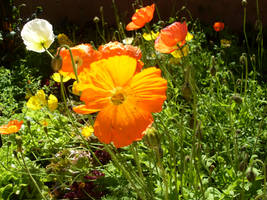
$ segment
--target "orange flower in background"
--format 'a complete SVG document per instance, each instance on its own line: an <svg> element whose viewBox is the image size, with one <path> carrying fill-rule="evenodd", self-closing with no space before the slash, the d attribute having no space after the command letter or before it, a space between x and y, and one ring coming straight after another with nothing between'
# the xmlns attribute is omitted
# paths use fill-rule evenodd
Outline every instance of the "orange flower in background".
<svg viewBox="0 0 267 200"><path fill-rule="evenodd" d="M119 42L115 41L116 42L110 42L104 45L102 45L98 48L99 54L100 54L99 59L102 59L118 55L127 55L137 60L137 72L141 71L141 70L143 66L143 62L140 60L142 56L142 52L141 52L140 48L130 45L125 45Z"/></svg>
<svg viewBox="0 0 267 200"><path fill-rule="evenodd" d="M183 46L186 42L186 36L188 32L186 22L181 23L179 22L174 22L174 23L161 30L159 35L155 42L155 49L160 52L163 53L170 53L174 51Z"/></svg>
<svg viewBox="0 0 267 200"><path fill-rule="evenodd" d="M9 134L18 132L20 130L23 123L23 121L13 120L11 121L9 121L8 124L0 126L0 134Z"/></svg>
<svg viewBox="0 0 267 200"><path fill-rule="evenodd" d="M90 63L96 60L97 60L98 54L98 52L94 50L92 46L89 44L82 44L69 48L71 49L75 64L77 65L77 73L79 74L84 68L88 68L90 67ZM63 48L60 52L60 56L62 57L62 67L59 71L62 75L66 76L70 76L71 78L75 78L75 73L74 73L71 59L70 54L68 49Z"/></svg>
<svg viewBox="0 0 267 200"><path fill-rule="evenodd" d="M136 30L143 27L144 25L152 20L155 8L155 4L150 5L152 6L147 6L143 8L137 10L133 16L131 17L132 21L126 26L126 30L129 31Z"/></svg>
<svg viewBox="0 0 267 200"><path fill-rule="evenodd" d="M166 98L167 81L161 77L161 70L154 67L145 69L139 73L136 74L137 60L127 55L123 55L121 56L115 56L100 60L91 64L90 72L87 77L91 83L87 85L85 90L83 90L80 99L86 104L73 108L75 112L83 114L88 114L99 111L94 126L94 134L102 142L108 144L112 142L117 148L129 145L133 142L142 139L143 133L146 129L153 121L152 112L161 112L163 102Z"/></svg>
<svg viewBox="0 0 267 200"><path fill-rule="evenodd" d="M224 23L222 22L215 22L213 26L214 30L217 32L222 31L224 28Z"/></svg>

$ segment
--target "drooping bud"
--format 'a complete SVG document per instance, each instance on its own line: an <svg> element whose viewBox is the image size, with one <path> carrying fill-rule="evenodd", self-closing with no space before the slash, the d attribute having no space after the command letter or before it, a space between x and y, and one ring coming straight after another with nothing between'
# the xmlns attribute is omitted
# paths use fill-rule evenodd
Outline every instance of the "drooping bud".
<svg viewBox="0 0 267 200"><path fill-rule="evenodd" d="M247 3L247 0L242 0L241 4L242 4L243 7L246 7Z"/></svg>
<svg viewBox="0 0 267 200"><path fill-rule="evenodd" d="M191 100L192 92L191 88L189 84L190 83L185 82L182 87L181 93L182 91L182 96L188 101L190 101Z"/></svg>
<svg viewBox="0 0 267 200"><path fill-rule="evenodd" d="M95 16L93 20L95 23L99 23L100 20L98 16Z"/></svg>
<svg viewBox="0 0 267 200"><path fill-rule="evenodd" d="M22 152L22 140L21 136L18 136L18 134L15 138L17 146L17 150L18 152Z"/></svg>
<svg viewBox="0 0 267 200"><path fill-rule="evenodd" d="M241 97L238 95L234 95L233 97L232 95L232 100L234 100L237 104L241 104L243 101L242 97Z"/></svg>
<svg viewBox="0 0 267 200"><path fill-rule="evenodd" d="M62 66L62 59L60 55L58 53L51 61L51 66L54 72L56 72L60 70Z"/></svg>
<svg viewBox="0 0 267 200"><path fill-rule="evenodd" d="M256 172L254 168L252 167L250 167L247 172L246 176L248 180L248 181L252 182L255 181L256 177Z"/></svg>
<svg viewBox="0 0 267 200"><path fill-rule="evenodd" d="M242 55L240 57L240 62L243 66L244 65L247 63L247 58L246 53L242 53Z"/></svg>

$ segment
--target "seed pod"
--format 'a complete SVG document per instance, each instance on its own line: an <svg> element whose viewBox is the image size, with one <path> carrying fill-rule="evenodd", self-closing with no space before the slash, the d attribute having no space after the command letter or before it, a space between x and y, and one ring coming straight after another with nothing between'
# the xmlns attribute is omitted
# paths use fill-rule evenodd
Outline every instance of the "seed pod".
<svg viewBox="0 0 267 200"><path fill-rule="evenodd" d="M95 16L93 20L95 23L98 23L100 20L98 16Z"/></svg>
<svg viewBox="0 0 267 200"><path fill-rule="evenodd" d="M188 84L187 82L183 84L181 92L182 92L182 96L188 101L190 101L191 100L192 92L191 88L189 84L189 82Z"/></svg>
<svg viewBox="0 0 267 200"><path fill-rule="evenodd" d="M21 136L18 136L18 134L15 138L17 146L17 150L18 152L22 152L22 140Z"/></svg>
<svg viewBox="0 0 267 200"><path fill-rule="evenodd" d="M243 7L246 7L247 3L247 0L242 0L241 4L242 4Z"/></svg>
<svg viewBox="0 0 267 200"><path fill-rule="evenodd" d="M56 55L51 61L51 66L54 72L56 72L60 70L62 66L62 59L60 55Z"/></svg>
<svg viewBox="0 0 267 200"><path fill-rule="evenodd" d="M243 101L242 97L241 97L238 95L234 95L233 97L232 95L232 100L234 100L237 104L241 104Z"/></svg>
<svg viewBox="0 0 267 200"><path fill-rule="evenodd" d="M250 167L252 168L248 168L250 169L248 170L246 176L248 180L249 181L251 182L255 181L256 177L256 173L254 168Z"/></svg>

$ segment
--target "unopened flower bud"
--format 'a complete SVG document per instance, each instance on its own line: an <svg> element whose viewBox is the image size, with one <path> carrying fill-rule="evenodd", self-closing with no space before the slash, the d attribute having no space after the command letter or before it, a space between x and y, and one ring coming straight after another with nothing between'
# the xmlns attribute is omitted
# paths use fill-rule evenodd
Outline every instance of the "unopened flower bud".
<svg viewBox="0 0 267 200"><path fill-rule="evenodd" d="M182 95L188 102L190 100L192 95L192 91L190 87L189 83L184 83L182 87L181 93L182 91Z"/></svg>
<svg viewBox="0 0 267 200"><path fill-rule="evenodd" d="M233 97L232 95L232 100L234 100L237 104L241 104L243 101L242 97L241 97L238 95L234 95Z"/></svg>
<svg viewBox="0 0 267 200"><path fill-rule="evenodd" d="M250 167L252 168L248 168L250 169L248 170L246 176L248 180L249 181L251 182L255 181L256 177L256 173L254 168Z"/></svg>
<svg viewBox="0 0 267 200"><path fill-rule="evenodd" d="M60 70L62 66L62 59L60 55L56 55L52 60L51 62L51 66L54 72L56 72Z"/></svg>
<svg viewBox="0 0 267 200"><path fill-rule="evenodd" d="M100 20L98 16L95 16L93 20L95 23L98 23Z"/></svg>
<svg viewBox="0 0 267 200"><path fill-rule="evenodd" d="M240 57L240 63L244 65L247 63L247 58L246 53L242 53L242 55Z"/></svg>
<svg viewBox="0 0 267 200"><path fill-rule="evenodd" d="M22 152L22 140L21 136L18 136L18 134L15 138L17 146L17 150L18 152Z"/></svg>
<svg viewBox="0 0 267 200"><path fill-rule="evenodd" d="M247 168L248 163L246 162L248 161L244 160L240 162L239 166L239 170L242 172L244 172Z"/></svg>
<svg viewBox="0 0 267 200"><path fill-rule="evenodd" d="M242 4L243 7L246 7L247 3L247 0L242 0L241 4Z"/></svg>

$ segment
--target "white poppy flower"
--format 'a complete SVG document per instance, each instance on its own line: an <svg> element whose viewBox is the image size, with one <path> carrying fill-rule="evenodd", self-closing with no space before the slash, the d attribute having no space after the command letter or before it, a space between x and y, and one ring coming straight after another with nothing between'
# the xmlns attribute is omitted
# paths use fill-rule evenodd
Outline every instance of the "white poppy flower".
<svg viewBox="0 0 267 200"><path fill-rule="evenodd" d="M27 49L33 51L40 53L45 51L44 46L47 50L53 42L55 38L53 31L52 25L47 21L43 19L35 19L26 23L23 27L23 28L21 32L21 36Z"/></svg>

